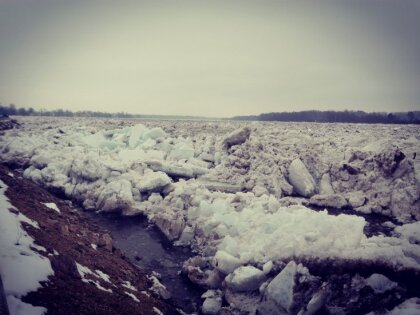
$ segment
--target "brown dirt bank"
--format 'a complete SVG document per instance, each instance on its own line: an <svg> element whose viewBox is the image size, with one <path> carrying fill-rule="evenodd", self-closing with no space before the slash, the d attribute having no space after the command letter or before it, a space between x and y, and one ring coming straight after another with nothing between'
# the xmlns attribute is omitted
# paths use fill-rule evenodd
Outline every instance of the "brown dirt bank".
<svg viewBox="0 0 420 315"><path fill-rule="evenodd" d="M59 199L33 183L25 179L17 172L10 169L4 165L0 165L0 178L8 187L6 194L13 206L29 218L38 222L40 230L25 223L24 228L37 244L45 248L47 252L39 252L50 259L54 274L35 292L30 292L22 301L38 306L42 306L48 309L48 314L87 314L91 315L124 314L157 314L157 308L164 314L177 314L175 308L158 297L153 295L149 288L151 284L147 280L145 272L139 269L129 262L121 251L112 245L112 241L107 231L90 221L84 213L67 202ZM110 276L110 282L91 275L86 276L87 280L92 279L90 283L83 282L77 270L76 262L87 267L93 271L98 270ZM61 213L47 207L43 203L52 202L57 205ZM137 290L132 290L122 285L125 281L129 281ZM93 281L97 282L106 289L111 289L112 293L98 289ZM126 293L134 295L139 301L138 303Z"/></svg>

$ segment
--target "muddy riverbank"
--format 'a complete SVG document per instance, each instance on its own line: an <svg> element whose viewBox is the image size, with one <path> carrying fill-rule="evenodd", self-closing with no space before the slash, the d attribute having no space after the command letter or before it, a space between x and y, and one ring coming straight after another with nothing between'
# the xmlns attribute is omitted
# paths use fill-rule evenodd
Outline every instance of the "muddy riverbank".
<svg viewBox="0 0 420 315"><path fill-rule="evenodd" d="M23 215L30 219L36 225L22 224L24 231L33 239L35 244L33 250L49 260L53 271L46 281L40 283L37 289L21 297L22 302L33 306L47 308L47 314L102 314L146 314L155 315L159 312L166 314L178 314L176 307L155 294L152 289L153 284L148 278L149 272L132 264L115 242L110 238L109 233L104 227L94 222L82 211L72 206L69 202L59 199L44 189L23 178L20 173L0 165L0 178L2 185L7 187L5 194L14 209L0 209L18 215ZM4 288L8 302L17 300L5 281ZM4 248L0 248L2 255L7 255ZM14 245L20 247L19 241Z"/></svg>
<svg viewBox="0 0 420 315"><path fill-rule="evenodd" d="M171 302L178 307L187 313L198 312L200 305L200 297L204 290L194 285L185 277L181 275L182 263L193 255L188 247L174 247L161 233L156 227L148 223L147 219L141 216L133 217L123 217L117 214L99 215L95 213L90 213L91 220L109 231L112 237L114 245L121 249L126 257L135 265L149 273L156 272L160 274L162 284L166 286L171 295Z"/></svg>

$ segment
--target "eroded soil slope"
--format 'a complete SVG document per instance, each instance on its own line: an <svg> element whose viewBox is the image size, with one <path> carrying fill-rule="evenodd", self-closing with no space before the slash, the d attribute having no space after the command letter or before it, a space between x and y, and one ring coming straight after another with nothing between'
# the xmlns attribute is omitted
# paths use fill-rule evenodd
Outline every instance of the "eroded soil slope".
<svg viewBox="0 0 420 315"><path fill-rule="evenodd" d="M54 274L35 292L30 293L22 299L24 302L47 308L49 314L151 314L156 314L160 311L165 314L175 314L173 307L156 297L149 290L150 284L147 279L146 274L127 261L121 251L112 245L112 241L107 231L94 224L80 211L76 209L66 202L55 197L45 190L25 179L19 173L15 172L4 166L0 166L0 178L8 187L6 195L15 209L11 211L19 211L39 224L39 230L28 224L23 227L39 246L39 253L50 259ZM92 273L87 272L82 278L79 270L86 266ZM49 208L46 204L56 204L59 211Z"/></svg>

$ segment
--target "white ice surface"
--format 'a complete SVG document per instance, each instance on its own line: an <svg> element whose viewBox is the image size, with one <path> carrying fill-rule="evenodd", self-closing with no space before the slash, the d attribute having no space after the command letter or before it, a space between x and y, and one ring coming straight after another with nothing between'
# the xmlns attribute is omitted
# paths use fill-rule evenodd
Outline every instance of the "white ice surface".
<svg viewBox="0 0 420 315"><path fill-rule="evenodd" d="M418 161L410 160L398 169L396 178L385 176L378 163L369 165L371 171L352 175L343 170L343 164L351 163L356 171L370 161L384 157L392 157L393 151L380 152L387 142L394 142L404 152L413 153L420 142L414 134L418 133L418 126L400 126L396 132L392 127L376 125L326 124L252 123L252 133L247 141L231 148L228 152L222 148L222 141L231 131L240 127L241 123L223 122L167 122L157 121L134 125L135 121L70 120L65 127L66 133L57 137L57 127L63 128L64 121L51 118L27 118L20 132L9 132L1 138L0 158L5 161L32 165L24 171L24 176L46 186L62 189L67 196L80 202L88 209L105 211L130 210L137 207L150 218L167 215L183 228L188 241L204 252L216 252L218 268L228 274L241 265L256 265L260 267L267 262L293 258L368 260L381 261L399 268L419 268L420 253L414 232L396 233L396 237L366 237L363 232L366 220L356 215L333 216L325 212L316 212L303 206L285 207L297 198L283 198L293 193L288 176L289 167L298 160L295 174L304 194L312 194L314 189L325 190L325 181L329 190L346 197L348 192L358 194L362 203L369 199L369 205L360 206L356 211L377 212L405 219L417 213L412 203L419 194L411 166ZM233 194L211 191L194 179L165 185L171 176L191 177L202 176L202 182L215 182L221 185L233 185L250 192ZM349 160L363 147L362 159ZM148 197L156 190L162 195L162 200Z"/></svg>
<svg viewBox="0 0 420 315"><path fill-rule="evenodd" d="M371 260L384 261L396 267L409 267L420 268L419 254L420 248L404 239L380 236L366 237L363 232L366 222L364 218L353 215L329 215L327 211L316 212L303 206L297 206L283 207L269 203L269 197L252 198L246 203L241 211L236 210L232 203L236 197L222 197L219 193L213 200L210 193L201 197L195 196L199 205L188 208L188 218L190 223L200 228L205 237L211 238L212 233L217 232L219 240L213 242L218 250L215 257L215 265L227 274L237 267L249 263L259 263L263 264L269 261L276 261L293 257L320 258L337 258L353 260Z"/></svg>

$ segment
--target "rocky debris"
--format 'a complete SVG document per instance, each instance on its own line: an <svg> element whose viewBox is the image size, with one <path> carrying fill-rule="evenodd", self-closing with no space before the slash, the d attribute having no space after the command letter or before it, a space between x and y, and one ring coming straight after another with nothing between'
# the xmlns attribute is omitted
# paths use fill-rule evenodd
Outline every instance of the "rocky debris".
<svg viewBox="0 0 420 315"><path fill-rule="evenodd" d="M296 193L304 197L310 197L315 194L316 190L316 184L312 176L309 172L306 167L300 159L294 159L291 163L288 169L288 176L289 180L293 187Z"/></svg>
<svg viewBox="0 0 420 315"><path fill-rule="evenodd" d="M321 207L329 207L339 209L343 208L347 206L347 201L343 196L336 194L325 194L323 195L319 194L311 197L309 201L309 204Z"/></svg>
<svg viewBox="0 0 420 315"><path fill-rule="evenodd" d="M101 235L98 241L98 244L97 244L99 247L103 247L109 251L112 251L113 247L112 240L111 236L107 233Z"/></svg>
<svg viewBox="0 0 420 315"><path fill-rule="evenodd" d="M51 264L54 270L59 270L72 277L79 279L80 275L77 269L75 259L69 256L70 255L63 254L59 254L61 255L54 255L51 260Z"/></svg>
<svg viewBox="0 0 420 315"><path fill-rule="evenodd" d="M244 127L231 132L223 141L223 146L227 149L235 145L239 145L245 142L249 138L251 133L251 129L248 127Z"/></svg>
<svg viewBox="0 0 420 315"><path fill-rule="evenodd" d="M265 273L261 270L255 267L251 266L242 266L236 269L224 279L227 287L234 291L250 291L257 290L265 279Z"/></svg>

